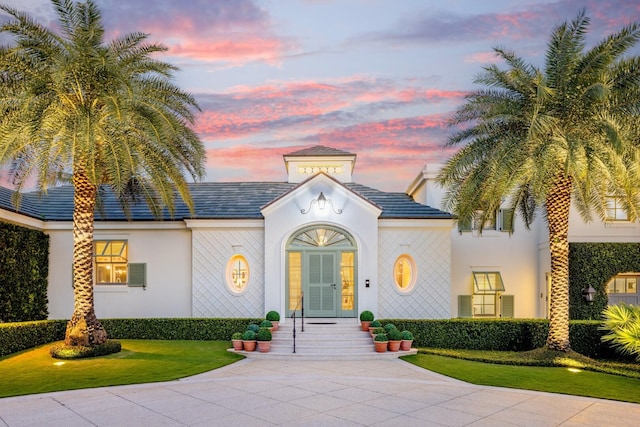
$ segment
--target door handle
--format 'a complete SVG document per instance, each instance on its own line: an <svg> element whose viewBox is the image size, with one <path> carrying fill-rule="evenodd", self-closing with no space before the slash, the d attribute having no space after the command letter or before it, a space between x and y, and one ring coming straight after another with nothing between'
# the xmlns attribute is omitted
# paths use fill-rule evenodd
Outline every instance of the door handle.
<svg viewBox="0 0 640 427"><path fill-rule="evenodd" d="M332 284L331 287L335 290L337 286L336 284Z"/></svg>

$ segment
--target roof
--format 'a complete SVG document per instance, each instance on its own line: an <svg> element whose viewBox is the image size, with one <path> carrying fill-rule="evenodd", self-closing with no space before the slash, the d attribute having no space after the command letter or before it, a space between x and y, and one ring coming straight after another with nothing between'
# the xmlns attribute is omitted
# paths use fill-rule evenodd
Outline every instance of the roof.
<svg viewBox="0 0 640 427"><path fill-rule="evenodd" d="M202 219L263 219L261 209L265 205L295 188L298 184L281 182L210 182L188 184L195 208L193 215L182 200L177 200L173 216L165 212L162 219L167 220ZM21 205L17 210L11 203L12 190L0 187L0 208L47 221L71 221L73 210L73 186L62 186L51 188L45 195L34 192L23 194ZM382 212L380 218L409 219L452 219L451 214L418 203L405 193L385 192L355 183L345 183L345 187L381 208ZM100 207L96 209L96 221L123 221L128 220L118 201L110 191L105 190L102 194ZM156 219L142 200L131 207L131 221L151 221Z"/></svg>
<svg viewBox="0 0 640 427"><path fill-rule="evenodd" d="M355 154L333 148L319 145L303 149L284 155L284 157L305 157L328 156L355 156Z"/></svg>

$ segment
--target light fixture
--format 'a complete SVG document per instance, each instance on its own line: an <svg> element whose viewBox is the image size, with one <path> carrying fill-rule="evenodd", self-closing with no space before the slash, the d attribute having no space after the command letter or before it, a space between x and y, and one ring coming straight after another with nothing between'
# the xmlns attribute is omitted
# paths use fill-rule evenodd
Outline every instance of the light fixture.
<svg viewBox="0 0 640 427"><path fill-rule="evenodd" d="M582 294L584 298L587 303L591 303L594 301L595 293L596 295L596 290L590 285L586 288L582 289Z"/></svg>
<svg viewBox="0 0 640 427"><path fill-rule="evenodd" d="M320 210L324 210L327 204L331 206L331 210L336 214L341 214L343 209L336 209L333 204L331 200L327 198L321 191L319 197L311 201L308 209L301 209L301 214L307 214L311 211L311 207L315 204L317 204Z"/></svg>

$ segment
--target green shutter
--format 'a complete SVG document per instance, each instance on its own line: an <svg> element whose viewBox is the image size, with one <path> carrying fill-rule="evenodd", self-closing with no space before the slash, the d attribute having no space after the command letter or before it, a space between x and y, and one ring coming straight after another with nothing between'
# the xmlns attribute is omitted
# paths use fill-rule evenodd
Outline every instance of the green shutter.
<svg viewBox="0 0 640 427"><path fill-rule="evenodd" d="M513 318L514 316L514 295L502 295L500 298L501 303L500 312L500 317Z"/></svg>
<svg viewBox="0 0 640 427"><path fill-rule="evenodd" d="M472 295L458 295L458 317L463 318L469 318L473 317L472 308Z"/></svg>
<svg viewBox="0 0 640 427"><path fill-rule="evenodd" d="M501 209L501 216L500 214L501 219L500 230L506 232L513 232L513 228L514 210L512 209Z"/></svg>
<svg viewBox="0 0 640 427"><path fill-rule="evenodd" d="M141 287L146 288L146 263L132 263L128 266L129 270L128 285L130 287Z"/></svg>

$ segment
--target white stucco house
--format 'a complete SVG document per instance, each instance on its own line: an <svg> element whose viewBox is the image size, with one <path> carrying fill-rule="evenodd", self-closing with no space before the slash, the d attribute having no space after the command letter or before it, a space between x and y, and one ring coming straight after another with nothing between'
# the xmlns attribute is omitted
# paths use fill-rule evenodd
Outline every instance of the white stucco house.
<svg viewBox="0 0 640 427"><path fill-rule="evenodd" d="M260 317L272 309L286 316L298 308L303 293L306 317L357 317L362 310L370 310L380 318L523 317L547 317L549 259L546 240L546 225L542 220L528 232L521 223L505 224L499 212L494 229L485 230L481 236L471 228L460 231L452 215L439 209L445 191L434 183L439 165L427 165L403 193L383 192L351 181L357 155L328 147L316 146L283 155L288 182L193 183L190 187L195 206L193 214L180 203L173 215L156 220L144 205L133 207L129 221L114 198L105 193L102 209L95 216L95 305L98 318L155 317ZM73 311L72 266L72 226L73 188L57 186L42 197L34 193L24 194L19 211L10 203L11 191L0 187L0 220L44 231L50 236L48 294L50 319L68 318ZM615 241L640 243L640 224L626 221L614 210L619 220L598 224L585 224L573 214L570 239L574 241ZM623 280L638 280L638 275L628 274Z"/></svg>

